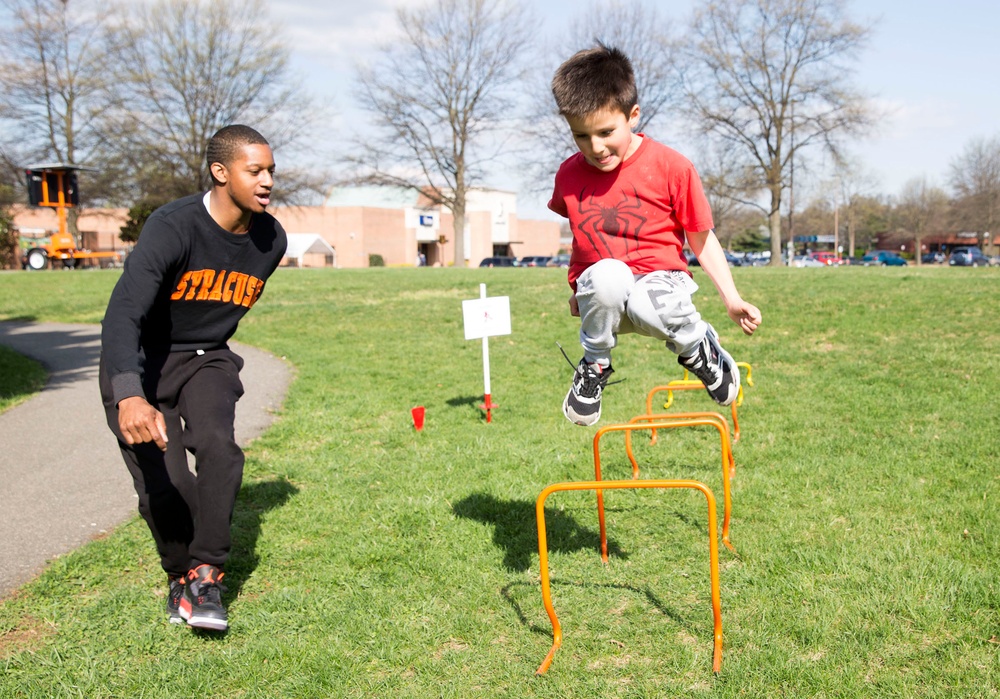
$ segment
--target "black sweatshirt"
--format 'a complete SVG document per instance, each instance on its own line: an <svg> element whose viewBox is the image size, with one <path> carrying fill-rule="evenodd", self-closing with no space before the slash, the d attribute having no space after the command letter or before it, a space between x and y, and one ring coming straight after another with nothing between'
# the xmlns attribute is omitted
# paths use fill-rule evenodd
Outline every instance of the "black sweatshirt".
<svg viewBox="0 0 1000 699"><path fill-rule="evenodd" d="M111 380L115 403L129 396L142 395L143 358L173 351L205 350L223 347L236 331L239 321L259 298L268 277L276 269L286 249L287 237L281 225L268 213L254 214L247 234L234 234L222 228L213 220L204 203L204 193L181 198L156 210L147 220L135 248L125 261L124 271L112 293L102 325L102 357Z"/></svg>

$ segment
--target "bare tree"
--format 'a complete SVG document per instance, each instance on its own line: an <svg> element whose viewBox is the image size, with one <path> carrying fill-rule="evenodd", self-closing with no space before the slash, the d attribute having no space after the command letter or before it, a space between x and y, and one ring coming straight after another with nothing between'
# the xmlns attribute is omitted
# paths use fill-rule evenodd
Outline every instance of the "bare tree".
<svg viewBox="0 0 1000 699"><path fill-rule="evenodd" d="M981 233L989 233L988 239L995 236L1000 218L1000 135L990 139L976 138L968 144L962 154L951 163L951 173L950 184L957 198L956 205L961 223L965 227Z"/></svg>
<svg viewBox="0 0 1000 699"><path fill-rule="evenodd" d="M98 25L89 14L87 4L78 0L73 3L71 12L69 0L3 0L1 7L9 16L3 33L5 50L0 55L0 114L7 119L13 137L6 145L29 157L74 162L91 154L98 139L94 127L99 108L99 96L104 86L103 72L105 55Z"/></svg>
<svg viewBox="0 0 1000 699"><path fill-rule="evenodd" d="M2 0L3 50L0 54L0 117L4 121L2 132L8 135L0 145L4 167L23 177L23 167L38 161L85 164L95 157L100 141L96 126L100 112L100 97L105 86L105 49L98 24L93 15L94 5L81 0ZM68 222L71 233L77 235L75 210L71 210Z"/></svg>
<svg viewBox="0 0 1000 699"><path fill-rule="evenodd" d="M115 87L104 126L109 144L114 145L116 165L137 183L131 199L135 201L154 193L169 199L209 187L210 177L204 158L206 144L214 131L230 123L247 123L263 133L275 149L291 147L306 135L320 114L289 70L289 49L268 19L263 0L157 0L121 8L121 19L108 29L115 56L111 63ZM275 193L288 197L290 183L284 178Z"/></svg>
<svg viewBox="0 0 1000 699"><path fill-rule="evenodd" d="M557 113L551 91L551 80L557 67L577 51L595 46L597 42L620 49L629 57L633 67L641 112L636 131L644 132L653 127L665 125L673 114L670 108L675 103L682 85L679 67L676 62L678 50L670 31L672 23L658 12L656 6L639 0L612 0L604 3L591 2L571 21L568 32L562 33L555 47L547 51L548 58L538 61L538 69L533 72L530 91L535 106L527 126L535 148L524 179L534 189L551 191L554 176L561 162L578 151L565 120ZM601 23L595 27L593 16L601 16ZM546 109L538 109L536 105L551 105Z"/></svg>
<svg viewBox="0 0 1000 699"><path fill-rule="evenodd" d="M949 197L945 191L928 183L926 177L917 177L906 182L903 186L893 214L898 229L907 234L914 242L915 263L920 266L922 253L922 239L929 232L942 229L946 224L950 203Z"/></svg>
<svg viewBox="0 0 1000 699"><path fill-rule="evenodd" d="M855 256L859 221L865 198L875 191L877 184L874 178L859 161L843 157L837 160L835 168L836 206L846 220L847 235L846 256L850 258Z"/></svg>
<svg viewBox="0 0 1000 699"><path fill-rule="evenodd" d="M745 232L744 220L748 218L747 207L760 208L753 198L754 194L760 191L759 178L755 168L747 167L725 142L708 143L701 150L698 160L700 177L711 208L715 232L720 241L727 249L732 250L733 241L735 237ZM732 216L735 220L730 222Z"/></svg>
<svg viewBox="0 0 1000 699"><path fill-rule="evenodd" d="M358 180L381 185L400 186L421 192L435 203L449 208L453 215L454 265L465 266L464 234L467 191L485 178L487 166L504 148L498 136L515 105L515 88L523 74L521 64L532 39L531 19L525 7L512 0L441 0L413 10L397 9L397 21L403 33L399 40L383 46L373 65L358 68L358 95L362 108L372 113L374 128L364 134L356 164L359 168Z"/></svg>
<svg viewBox="0 0 1000 699"><path fill-rule="evenodd" d="M872 112L865 98L850 86L850 63L858 58L871 30L845 18L844 0L719 0L705 3L695 14L689 51L686 96L698 129L733 146L745 163L757 169L770 201L765 207L771 230L771 265L781 265L781 208L783 191L789 186L789 172L796 154L818 145L836 153L839 137L862 132L872 124Z"/></svg>
<svg viewBox="0 0 1000 699"><path fill-rule="evenodd" d="M887 197L860 194L854 197L851 205L855 234L855 249L860 248L864 251L870 251L879 236L889 230L893 211L892 204Z"/></svg>

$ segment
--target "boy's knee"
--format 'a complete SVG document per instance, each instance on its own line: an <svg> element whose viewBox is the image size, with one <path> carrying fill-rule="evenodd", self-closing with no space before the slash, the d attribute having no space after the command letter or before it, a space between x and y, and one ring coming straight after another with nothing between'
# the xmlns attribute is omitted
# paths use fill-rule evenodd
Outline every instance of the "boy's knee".
<svg viewBox="0 0 1000 699"><path fill-rule="evenodd" d="M619 260L610 258L599 261L588 268L578 279L577 295L578 299L586 303L603 307L614 308L621 308L628 299L630 291L634 285L634 276L628 265Z"/></svg>

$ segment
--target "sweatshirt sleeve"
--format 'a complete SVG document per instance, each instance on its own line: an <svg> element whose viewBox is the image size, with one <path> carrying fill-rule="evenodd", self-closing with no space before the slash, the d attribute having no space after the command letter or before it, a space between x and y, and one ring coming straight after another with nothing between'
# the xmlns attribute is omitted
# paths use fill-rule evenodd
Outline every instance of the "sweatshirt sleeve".
<svg viewBox="0 0 1000 699"><path fill-rule="evenodd" d="M142 384L143 370L140 353L140 345L143 322L161 294L168 294L173 290L165 287L173 282L173 276L183 254L183 244L179 233L155 212L144 225L137 244L126 260L123 273L112 292L102 325L101 347L105 365L111 382L115 404L130 396L144 395Z"/></svg>

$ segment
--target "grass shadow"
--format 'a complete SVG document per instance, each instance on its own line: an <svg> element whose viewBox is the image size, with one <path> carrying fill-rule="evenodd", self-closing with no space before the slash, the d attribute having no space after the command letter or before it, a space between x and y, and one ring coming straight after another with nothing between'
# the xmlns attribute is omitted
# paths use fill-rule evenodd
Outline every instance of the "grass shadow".
<svg viewBox="0 0 1000 699"><path fill-rule="evenodd" d="M458 396L447 400L446 403L450 408L467 408L478 417L482 417L486 415L484 407L484 395L476 396ZM494 408L500 406L493 405Z"/></svg>
<svg viewBox="0 0 1000 699"><path fill-rule="evenodd" d="M478 408L478 404L484 400L482 394L477 396L465 396L455 397L447 400L446 404L451 407L473 406Z"/></svg>
<svg viewBox="0 0 1000 699"><path fill-rule="evenodd" d="M644 596L650 605L666 617L679 624L683 624L684 620L674 609L666 605L647 587L642 588L631 585L616 583L588 583L564 581L554 578L549 580L552 587L600 588L625 591L640 596ZM539 590L541 586L531 583L518 581L509 583L500 590L500 595L509 606L513 609L521 624L534 633L551 635L552 631L551 627L531 623L525 614L513 593L513 589L519 587L531 587ZM538 607L543 607L540 590L538 594Z"/></svg>
<svg viewBox="0 0 1000 699"><path fill-rule="evenodd" d="M244 483L238 495L233 516L232 531L232 547L229 560L226 567L226 580L229 596L233 597L238 596L244 582L254 571L259 561L257 550L257 541L260 535L262 519L267 512L283 505L292 496L299 491L296 487L283 478Z"/></svg>
<svg viewBox="0 0 1000 699"><path fill-rule="evenodd" d="M535 519L535 503L523 500L503 500L484 493L472 493L454 504L452 508L457 516L493 525L493 542L504 551L503 565L509 570L522 572L529 569L532 557L538 550L538 543ZM600 539L598 530L581 525L570 515L562 511L546 508L546 524L547 538L550 552L570 552L588 549L599 555ZM622 559L628 559L617 544L609 539L608 544L609 554ZM596 506L594 514L596 525Z"/></svg>

